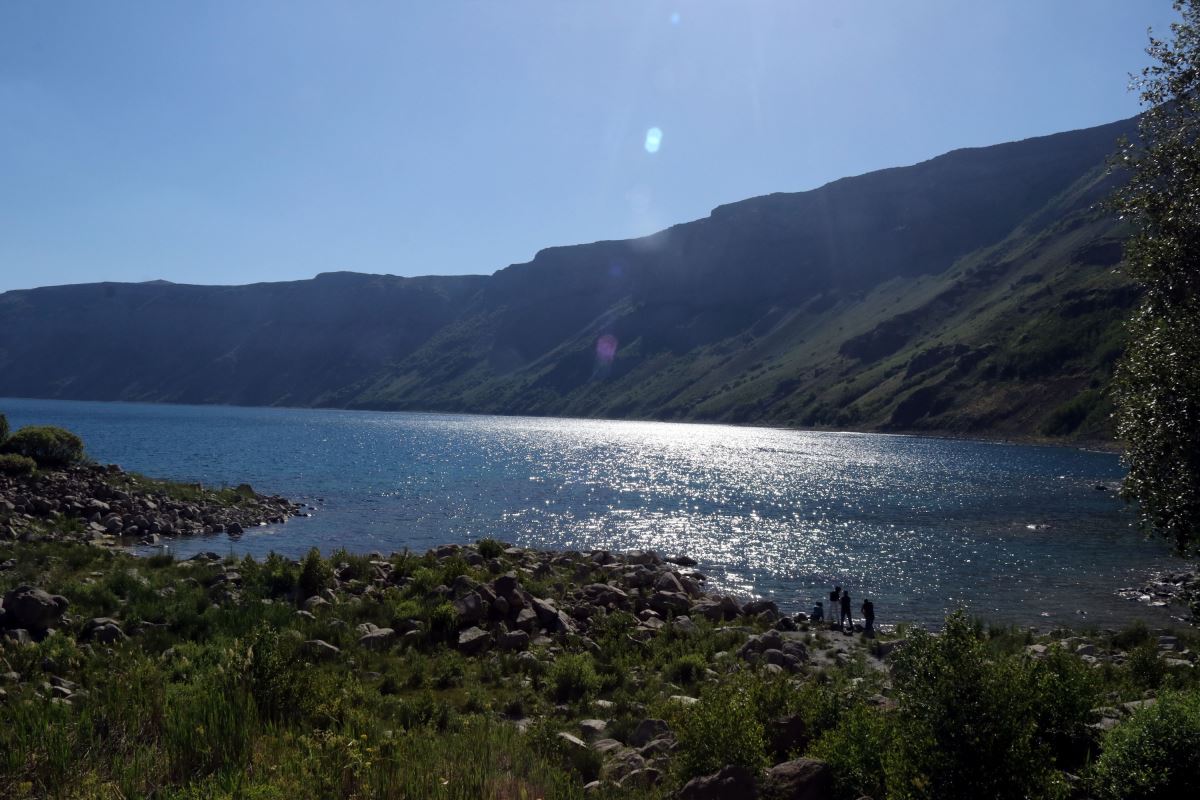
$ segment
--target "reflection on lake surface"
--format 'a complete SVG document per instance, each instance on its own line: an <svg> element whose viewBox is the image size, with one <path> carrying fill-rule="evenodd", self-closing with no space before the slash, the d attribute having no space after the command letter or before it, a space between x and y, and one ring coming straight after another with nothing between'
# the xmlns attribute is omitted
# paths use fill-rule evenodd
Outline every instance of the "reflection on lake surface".
<svg viewBox="0 0 1200 800"><path fill-rule="evenodd" d="M1167 614L1117 598L1112 592L1172 563L1167 546L1134 533L1132 516L1112 493L1094 487L1121 479L1117 456L1064 449L866 434L822 433L712 425L424 414L90 403L13 399L0 401L12 424L61 424L83 435L93 458L157 476L233 485L244 482L320 506L313 518L249 532L235 541L223 536L181 540L170 545L181 557L202 550L262 555L272 550L294 556L310 548L389 551L493 537L525 546L575 550L648 548L695 557L715 587L772 597L787 609L806 609L835 582L848 586L857 606L864 595L875 600L879 621L911 620L931 624L961 604L987 619L1026 624L1117 625L1135 616L1162 622Z"/></svg>

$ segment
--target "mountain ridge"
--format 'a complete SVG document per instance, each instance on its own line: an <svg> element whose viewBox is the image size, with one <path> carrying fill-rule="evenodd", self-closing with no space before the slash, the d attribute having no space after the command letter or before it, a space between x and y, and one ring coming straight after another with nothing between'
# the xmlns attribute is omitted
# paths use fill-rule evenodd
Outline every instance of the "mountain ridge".
<svg viewBox="0 0 1200 800"><path fill-rule="evenodd" d="M219 287L165 282L82 284L0 294L0 395L688 420L1026 438L1100 439L1110 435L1103 393L1136 290L1114 272L1125 233L1097 204L1116 181L1105 165L1119 136L1135 134L1134 119L1102 126L980 148L962 148L920 163L843 178L804 192L779 192L720 205L706 216L641 238L547 247L527 261L484 275L406 277L337 271L306 280Z"/></svg>

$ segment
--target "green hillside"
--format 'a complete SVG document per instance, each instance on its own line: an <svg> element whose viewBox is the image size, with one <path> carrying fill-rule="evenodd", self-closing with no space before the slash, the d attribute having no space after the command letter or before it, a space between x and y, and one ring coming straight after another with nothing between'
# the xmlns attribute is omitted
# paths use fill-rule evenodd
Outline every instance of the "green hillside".
<svg viewBox="0 0 1200 800"><path fill-rule="evenodd" d="M1093 441L1111 437L1105 389L1136 292L1116 271L1124 232L1099 206L1114 184L1105 164L1119 136L1133 133L1133 120L1100 127L985 148L956 151L917 165L844 179L809 192L768 195L717 208L710 216L643 239L554 248L489 276L406 278L337 273L306 281L238 287L179 286L163 282L59 287L0 295L0 395L688 420Z"/></svg>

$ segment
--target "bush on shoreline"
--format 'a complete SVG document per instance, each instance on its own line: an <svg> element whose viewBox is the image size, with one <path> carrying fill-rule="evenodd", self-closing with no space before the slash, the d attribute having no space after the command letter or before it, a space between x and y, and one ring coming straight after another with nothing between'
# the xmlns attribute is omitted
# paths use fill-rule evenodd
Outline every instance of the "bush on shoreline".
<svg viewBox="0 0 1200 800"><path fill-rule="evenodd" d="M83 440L74 433L55 426L26 426L15 432L0 444L0 452L25 456L34 460L39 467L52 468L67 467L84 459Z"/></svg>
<svg viewBox="0 0 1200 800"><path fill-rule="evenodd" d="M27 456L9 453L0 454L0 475L6 475L19 477L32 475L37 470L37 463L32 459Z"/></svg>
<svg viewBox="0 0 1200 800"><path fill-rule="evenodd" d="M1200 750L1200 691L1188 693L1167 692L1152 706L1139 710L1128 722L1113 729L1106 739L1103 752L1091 771L1092 782L1097 795L1105 800L1148 800L1152 798L1186 798L1200 786L1200 761L1196 757Z"/></svg>

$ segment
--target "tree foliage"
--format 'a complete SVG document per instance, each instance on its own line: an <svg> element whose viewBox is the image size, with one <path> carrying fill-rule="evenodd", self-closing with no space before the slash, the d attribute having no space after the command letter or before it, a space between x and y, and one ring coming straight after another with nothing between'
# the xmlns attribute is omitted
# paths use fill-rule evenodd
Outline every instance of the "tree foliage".
<svg viewBox="0 0 1200 800"><path fill-rule="evenodd" d="M918 630L897 654L893 671L898 707L885 766L889 797L914 800L957 797L1022 798L1042 795L1049 780L1049 760L1038 734L1038 693L1027 664L1015 658L995 659L987 652L983 637L961 611L949 616L940 637Z"/></svg>
<svg viewBox="0 0 1200 800"><path fill-rule="evenodd" d="M1182 17L1171 26L1172 40L1151 38L1147 51L1155 61L1135 80L1145 111L1140 120L1138 140L1125 144L1119 159L1131 178L1116 194L1115 206L1135 229L1125 248L1128 270L1144 289L1144 299L1130 322L1130 346L1119 365L1114 386L1118 436L1125 442L1128 471L1122 496L1138 504L1142 525L1170 539L1182 553L1200 547L1200 143L1200 1L1180 0L1174 4Z"/></svg>

